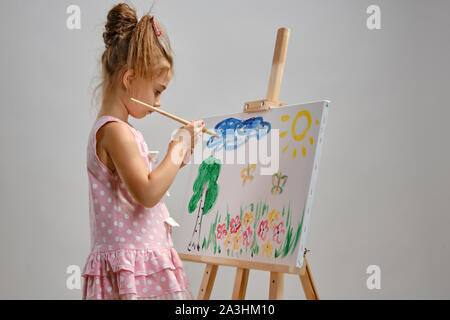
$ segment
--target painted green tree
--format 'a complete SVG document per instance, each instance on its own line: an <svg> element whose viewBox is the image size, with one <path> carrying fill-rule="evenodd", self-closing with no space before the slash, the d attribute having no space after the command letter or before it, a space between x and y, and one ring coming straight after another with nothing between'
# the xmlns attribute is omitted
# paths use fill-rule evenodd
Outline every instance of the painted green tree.
<svg viewBox="0 0 450 320"><path fill-rule="evenodd" d="M203 216L208 213L215 203L218 195L219 187L217 183L221 168L221 163L219 159L210 156L203 161L199 167L197 176L194 182L193 189L193 194L189 201L188 210L191 215L197 208L197 215L192 236L188 246L188 252L192 249L200 250L200 239L202 222ZM194 239L197 234L197 238L195 241Z"/></svg>

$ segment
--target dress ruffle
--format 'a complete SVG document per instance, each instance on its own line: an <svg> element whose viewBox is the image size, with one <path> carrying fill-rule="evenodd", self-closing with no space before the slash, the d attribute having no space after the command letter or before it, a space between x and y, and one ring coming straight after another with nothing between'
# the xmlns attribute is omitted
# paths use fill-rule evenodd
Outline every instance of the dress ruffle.
<svg viewBox="0 0 450 320"><path fill-rule="evenodd" d="M176 250L172 248L153 248L139 249L123 248L115 250L100 252L91 252L88 257L82 273L85 280L83 286L83 299L193 299L189 282L187 278L181 261Z"/></svg>

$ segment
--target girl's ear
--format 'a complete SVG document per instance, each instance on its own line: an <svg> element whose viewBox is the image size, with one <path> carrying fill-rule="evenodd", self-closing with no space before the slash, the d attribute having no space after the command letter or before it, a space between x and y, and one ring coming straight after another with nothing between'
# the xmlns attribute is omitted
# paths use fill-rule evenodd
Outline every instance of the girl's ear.
<svg viewBox="0 0 450 320"><path fill-rule="evenodd" d="M134 70L130 69L128 69L124 74L122 80L122 82L126 90L128 90L132 83L134 79Z"/></svg>

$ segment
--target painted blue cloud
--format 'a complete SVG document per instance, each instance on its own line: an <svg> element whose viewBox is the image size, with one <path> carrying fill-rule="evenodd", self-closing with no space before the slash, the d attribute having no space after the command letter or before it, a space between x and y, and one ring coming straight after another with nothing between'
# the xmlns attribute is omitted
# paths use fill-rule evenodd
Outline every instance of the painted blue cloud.
<svg viewBox="0 0 450 320"><path fill-rule="evenodd" d="M207 141L206 146L217 151L222 149L229 150L237 149L248 141L252 137L256 137L258 140L269 133L271 129L271 123L264 121L262 117L253 117L243 121L235 118L228 118L218 123L214 128L216 133L221 138L212 137Z"/></svg>

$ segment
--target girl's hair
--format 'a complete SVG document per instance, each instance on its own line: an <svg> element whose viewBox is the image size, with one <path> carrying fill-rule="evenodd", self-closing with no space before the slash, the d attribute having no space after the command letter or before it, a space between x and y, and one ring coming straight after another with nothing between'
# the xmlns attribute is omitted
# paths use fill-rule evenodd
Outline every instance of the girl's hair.
<svg viewBox="0 0 450 320"><path fill-rule="evenodd" d="M157 28L163 32L158 38L153 27L153 21L154 17L150 15L151 9L138 21L135 8L125 3L119 3L112 8L108 13L103 36L105 45L105 49L101 57L102 77L100 84L94 90L94 96L99 88L102 88L102 97L105 98L113 91L120 82L124 73L129 69L133 69L136 77L151 80L164 72L169 70L173 71L173 52L165 29L156 21Z"/></svg>

